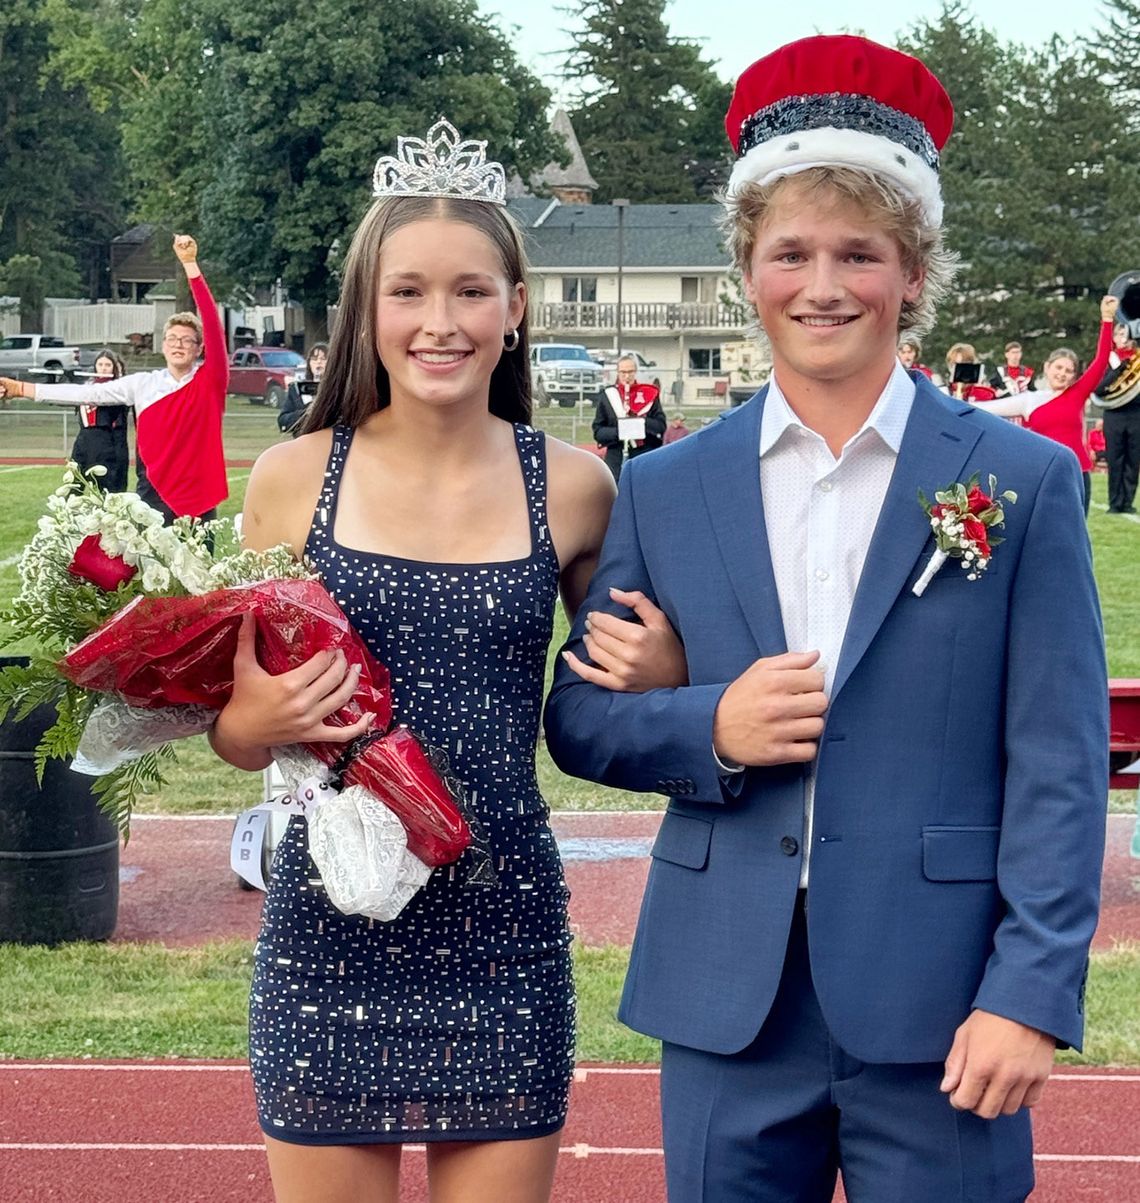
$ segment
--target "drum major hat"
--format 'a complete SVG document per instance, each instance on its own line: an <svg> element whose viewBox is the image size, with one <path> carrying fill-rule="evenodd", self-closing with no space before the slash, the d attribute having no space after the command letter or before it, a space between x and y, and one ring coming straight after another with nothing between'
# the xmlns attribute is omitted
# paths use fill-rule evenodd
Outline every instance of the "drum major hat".
<svg viewBox="0 0 1140 1203"><path fill-rule="evenodd" d="M812 36L789 44L758 60L739 77L725 121L728 136L738 156L727 189L729 201L748 181L761 184L817 166L843 166L879 175L919 202L931 226L940 226L943 208L939 178L940 154L953 128L953 109L949 96L935 75L917 58L857 36Z"/></svg>

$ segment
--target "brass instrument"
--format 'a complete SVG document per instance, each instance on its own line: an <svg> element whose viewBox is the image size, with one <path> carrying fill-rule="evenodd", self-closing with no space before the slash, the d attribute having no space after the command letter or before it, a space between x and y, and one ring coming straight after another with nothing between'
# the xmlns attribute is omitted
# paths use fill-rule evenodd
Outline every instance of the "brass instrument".
<svg viewBox="0 0 1140 1203"><path fill-rule="evenodd" d="M1140 393L1140 350L1123 362L1119 371L1104 388L1103 392L1094 392L1091 398L1093 404L1104 410L1119 408L1133 401ZM1109 287L1108 295L1116 297L1119 303L1115 323L1125 326L1132 340L1140 339L1140 269L1133 269L1118 276Z"/></svg>

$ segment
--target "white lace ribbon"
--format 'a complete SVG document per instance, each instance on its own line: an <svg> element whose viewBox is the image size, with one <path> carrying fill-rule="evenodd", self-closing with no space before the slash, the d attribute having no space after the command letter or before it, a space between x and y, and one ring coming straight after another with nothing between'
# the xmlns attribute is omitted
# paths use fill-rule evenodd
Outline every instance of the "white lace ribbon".
<svg viewBox="0 0 1140 1203"><path fill-rule="evenodd" d="M407 850L406 833L398 818L370 792L357 785L338 792L328 783L329 769L296 745L272 750L291 793L242 813L236 822L231 845L231 866L236 874L264 891L263 849L271 812L302 814L307 820L309 849L331 903L345 914L358 914L382 921L394 920L428 879L431 869Z"/></svg>
<svg viewBox="0 0 1140 1203"><path fill-rule="evenodd" d="M86 723L72 766L73 770L90 776L101 776L170 742L206 732L216 717L217 711L206 706L186 705L156 708L140 708L112 698L106 698L98 703Z"/></svg>

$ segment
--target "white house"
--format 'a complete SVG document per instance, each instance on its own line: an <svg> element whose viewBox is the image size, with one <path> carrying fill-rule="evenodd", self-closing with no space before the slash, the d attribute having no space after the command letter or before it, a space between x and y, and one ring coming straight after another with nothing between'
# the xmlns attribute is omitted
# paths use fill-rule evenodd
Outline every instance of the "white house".
<svg viewBox="0 0 1140 1203"><path fill-rule="evenodd" d="M746 338L750 317L731 275L730 262L717 225L721 210L718 204L659 204L595 205L589 202L595 186L567 117L560 111L551 124L566 141L572 158L569 167L549 166L533 184L554 193L552 197L516 196L507 205L524 230L531 269L531 342L576 342L594 348L635 350L656 363L666 397L688 401L717 399L725 394L728 376L721 363L721 347Z"/></svg>

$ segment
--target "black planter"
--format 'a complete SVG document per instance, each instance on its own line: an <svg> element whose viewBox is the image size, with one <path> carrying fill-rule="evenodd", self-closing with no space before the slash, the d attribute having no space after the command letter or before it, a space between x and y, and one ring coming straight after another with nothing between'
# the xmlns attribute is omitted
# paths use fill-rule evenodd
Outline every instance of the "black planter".
<svg viewBox="0 0 1140 1203"><path fill-rule="evenodd" d="M82 940L105 940L113 934L117 918L118 900L119 836L115 826L99 809L91 788L93 778L73 772L63 761L48 761L41 787L35 776L34 750L46 730L55 722L54 707L40 707L20 723L9 719L0 724L0 943L49 944ZM0 657L0 667L28 663L24 657Z"/></svg>

